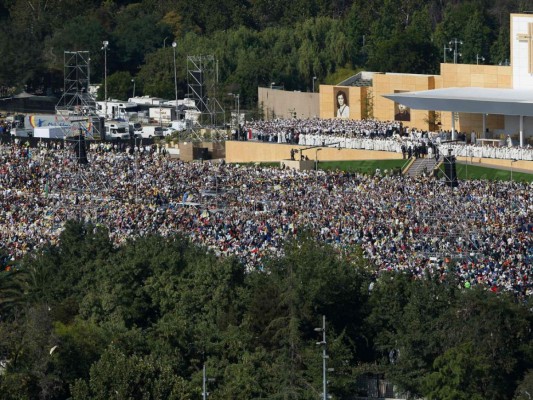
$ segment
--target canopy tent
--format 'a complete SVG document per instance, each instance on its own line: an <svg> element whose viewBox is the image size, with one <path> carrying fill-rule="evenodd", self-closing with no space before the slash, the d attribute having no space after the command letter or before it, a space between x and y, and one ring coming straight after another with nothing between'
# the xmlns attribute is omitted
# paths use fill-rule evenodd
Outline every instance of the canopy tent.
<svg viewBox="0 0 533 400"><path fill-rule="evenodd" d="M483 114L483 122L487 114L507 115L520 117L520 145L523 146L523 117L533 117L533 90L468 87L450 88L389 94L383 97L407 106L413 109L424 110L458 112L464 113ZM455 119L452 117L452 138L455 138Z"/></svg>
<svg viewBox="0 0 533 400"><path fill-rule="evenodd" d="M533 116L533 90L507 89L484 88L474 87L464 87L460 88L450 88L420 91L414 92L406 92L384 95L384 97L414 109L484 114L493 114L523 116Z"/></svg>

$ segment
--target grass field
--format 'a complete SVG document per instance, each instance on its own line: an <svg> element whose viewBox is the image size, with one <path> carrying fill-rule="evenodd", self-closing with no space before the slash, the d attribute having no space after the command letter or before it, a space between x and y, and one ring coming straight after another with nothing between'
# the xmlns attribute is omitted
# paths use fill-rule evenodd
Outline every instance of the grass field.
<svg viewBox="0 0 533 400"><path fill-rule="evenodd" d="M378 167L382 172L385 170L393 170L396 168L403 168L406 164L407 160L399 159L401 160L373 160L351 161L329 161L319 162L318 168L325 170L339 170L349 172L356 172L368 174L374 174Z"/></svg>
<svg viewBox="0 0 533 400"><path fill-rule="evenodd" d="M476 179L498 180L507 181L511 180L511 170L506 170L494 168L490 168L467 164L457 163L456 166L457 176L459 180ZM533 182L533 174L514 171L512 173L512 180L519 182ZM443 174L443 168L441 165L441 170Z"/></svg>
<svg viewBox="0 0 533 400"><path fill-rule="evenodd" d="M374 174L378 167L382 172L385 170L393 170L396 168L403 168L406 164L406 160L401 159L399 160L373 160L351 161L323 161L318 163L318 168L324 170L333 171L337 170L349 172L357 172L367 174ZM484 167L466 164L458 163L456 165L457 176L459 180L477 179L498 180L506 181L511 180L511 171L501 169ZM512 176L513 180L519 182L533 182L533 174L513 171ZM261 165L270 166L279 166L279 163L261 163ZM441 165L441 175L445 174Z"/></svg>

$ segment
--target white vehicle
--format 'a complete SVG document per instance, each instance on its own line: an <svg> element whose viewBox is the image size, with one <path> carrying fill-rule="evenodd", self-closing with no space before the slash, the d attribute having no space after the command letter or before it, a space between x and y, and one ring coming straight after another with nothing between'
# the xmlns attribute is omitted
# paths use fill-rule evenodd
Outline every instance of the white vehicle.
<svg viewBox="0 0 533 400"><path fill-rule="evenodd" d="M160 126L143 126L141 132L135 137L149 138L147 139L159 137L163 137L163 128Z"/></svg>
<svg viewBox="0 0 533 400"><path fill-rule="evenodd" d="M181 131L179 132L184 131L191 125L190 121L183 119L184 120L172 121L171 126L174 129L172 130Z"/></svg>
<svg viewBox="0 0 533 400"><path fill-rule="evenodd" d="M106 139L110 140L115 139L129 139L130 137L129 131L129 127L128 123L119 121L114 121L110 122L105 122L105 133Z"/></svg>
<svg viewBox="0 0 533 400"><path fill-rule="evenodd" d="M129 132L131 136L136 137L137 135L141 135L142 130L142 126L141 123L137 122L129 122Z"/></svg>
<svg viewBox="0 0 533 400"><path fill-rule="evenodd" d="M100 116L105 118L114 119L120 119L127 120L129 114L137 112L138 106L136 103L122 101L113 99L106 101L96 101L96 113Z"/></svg>
<svg viewBox="0 0 533 400"><path fill-rule="evenodd" d="M176 132L174 131L176 130L171 127L165 127L167 128L163 128L163 136L171 136L173 132Z"/></svg>

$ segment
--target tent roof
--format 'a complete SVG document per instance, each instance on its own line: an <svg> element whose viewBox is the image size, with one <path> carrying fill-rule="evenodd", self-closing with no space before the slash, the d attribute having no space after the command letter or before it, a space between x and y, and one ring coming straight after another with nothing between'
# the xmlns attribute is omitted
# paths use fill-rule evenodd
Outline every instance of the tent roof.
<svg viewBox="0 0 533 400"><path fill-rule="evenodd" d="M414 92L406 92L384 95L384 97L414 109L471 113L511 115L533 116L533 90L513 89L504 89L469 87L463 87L461 88L451 88L430 90Z"/></svg>

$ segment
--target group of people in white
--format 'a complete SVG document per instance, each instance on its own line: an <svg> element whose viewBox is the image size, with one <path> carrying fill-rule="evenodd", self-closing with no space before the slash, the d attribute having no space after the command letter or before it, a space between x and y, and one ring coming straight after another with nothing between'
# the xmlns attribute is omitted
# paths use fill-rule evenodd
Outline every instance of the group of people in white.
<svg viewBox="0 0 533 400"><path fill-rule="evenodd" d="M439 150L440 154L448 154L448 149L452 149L455 156L533 161L533 148L512 146L510 140L504 142L502 146L476 144L474 139L469 145L464 142L442 143L451 140L452 135L449 131L429 132L403 127L400 121L381 121L370 119L365 120L331 119L313 119L276 119L269 121L248 121L245 127L251 134L251 139L277 143L287 143L305 146L321 146L394 152L401 153L402 144L408 146L423 142L427 145L429 141L438 146L443 146Z"/></svg>
<svg viewBox="0 0 533 400"><path fill-rule="evenodd" d="M122 153L111 147L88 153L89 165L79 166L70 148L41 147L32 149L13 143L0 146L0 251L14 260L47 244L57 244L65 222L69 219L81 219L108 227L110 238L116 246L134 238L152 233L169 236L179 233L221 257L236 256L247 269L264 268L266 258L283 255L285 242L307 228L318 240L329 243L341 254L349 258L361 248L370 268L378 275L385 271L399 271L423 278L428 270L442 277L452 274L469 286L478 285L494 290L510 290L522 296L531 295L533 288L533 186L525 183L511 182L465 181L453 190L439 181L424 177L414 179L384 174L372 176L339 172L307 171L216 163L184 163L157 152L128 149Z"/></svg>

